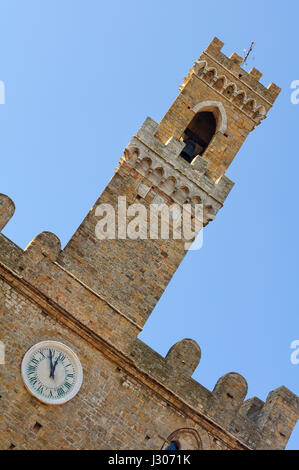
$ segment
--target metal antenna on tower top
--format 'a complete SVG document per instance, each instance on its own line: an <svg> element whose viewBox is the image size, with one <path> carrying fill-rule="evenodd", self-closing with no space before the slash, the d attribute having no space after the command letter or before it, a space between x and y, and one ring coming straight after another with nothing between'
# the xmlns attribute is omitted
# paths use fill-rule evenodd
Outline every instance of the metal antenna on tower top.
<svg viewBox="0 0 299 470"><path fill-rule="evenodd" d="M252 41L249 50L248 48L248 52L245 48L244 51L245 56L242 63L245 65L247 65L247 61L255 45L255 43L256 42Z"/></svg>

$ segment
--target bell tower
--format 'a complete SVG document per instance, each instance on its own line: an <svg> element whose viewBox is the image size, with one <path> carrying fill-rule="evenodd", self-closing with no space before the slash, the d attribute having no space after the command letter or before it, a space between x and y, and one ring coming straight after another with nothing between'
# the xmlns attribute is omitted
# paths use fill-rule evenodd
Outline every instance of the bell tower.
<svg viewBox="0 0 299 470"><path fill-rule="evenodd" d="M156 136L160 140L165 144L173 136L182 141L192 136L196 144L202 147L191 162L194 169L201 168L203 159L207 164L205 175L216 183L219 182L251 130L265 118L281 90L273 82L266 89L259 81L263 74L254 67L248 74L241 66L243 59L234 52L228 59L221 51L223 44L219 39L215 38L194 64L180 88L181 92L160 123ZM210 117L214 116L214 122Z"/></svg>
<svg viewBox="0 0 299 470"><path fill-rule="evenodd" d="M148 117L126 149L114 176L71 240L59 256L58 263L100 296L127 322L136 337L186 254L185 240L174 239L173 232L168 239L153 239L142 236L134 240L127 239L125 231L120 226L120 218L116 218L115 224L118 235L116 239L99 240L96 236L97 208L100 204L109 204L116 208L120 197L126 199L125 205L142 204L149 212L151 204L177 204L181 207L188 202L191 206L203 204L203 226L215 219L233 185L232 181L225 176L226 171L250 131L264 119L281 90L273 83L266 89L259 81L262 75L256 68L248 73L241 68L242 58L235 53L227 58L221 51L223 44L219 39L215 38L194 64L180 88L180 93L159 124Z"/></svg>

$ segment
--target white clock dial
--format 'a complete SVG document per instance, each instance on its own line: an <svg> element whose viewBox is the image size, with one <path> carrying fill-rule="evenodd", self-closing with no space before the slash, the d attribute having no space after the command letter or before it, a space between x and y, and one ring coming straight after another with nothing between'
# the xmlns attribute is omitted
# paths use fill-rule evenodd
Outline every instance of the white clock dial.
<svg viewBox="0 0 299 470"><path fill-rule="evenodd" d="M83 378L82 366L76 354L67 346L62 343L54 341L44 341L35 345L27 351L22 362L22 376L25 384L30 393L44 403L56 405L65 403L74 397L78 392L81 386Z"/></svg>

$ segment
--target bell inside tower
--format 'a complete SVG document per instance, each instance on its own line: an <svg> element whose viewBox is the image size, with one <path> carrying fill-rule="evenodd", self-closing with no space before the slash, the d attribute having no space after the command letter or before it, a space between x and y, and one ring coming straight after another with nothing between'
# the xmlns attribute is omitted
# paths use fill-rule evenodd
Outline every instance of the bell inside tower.
<svg viewBox="0 0 299 470"><path fill-rule="evenodd" d="M183 158L189 163L198 155L202 155L208 146L212 139L216 131L216 120L213 113L209 111L204 111L196 114L185 130L180 140L186 144L180 155Z"/></svg>

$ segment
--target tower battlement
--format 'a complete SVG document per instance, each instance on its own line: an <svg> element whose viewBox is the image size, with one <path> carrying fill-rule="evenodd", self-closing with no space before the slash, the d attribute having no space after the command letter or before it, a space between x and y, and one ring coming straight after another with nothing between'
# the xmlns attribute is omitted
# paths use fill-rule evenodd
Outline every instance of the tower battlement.
<svg viewBox="0 0 299 470"><path fill-rule="evenodd" d="M217 80L213 82L213 86L222 74L225 78L225 72L227 72L227 82L232 75L235 80L236 90L238 86L238 93L244 93L243 105L251 99L255 99L255 105L256 109L265 104L273 105L281 90L282 89L273 83L266 87L259 82L263 74L258 69L252 68L249 73L241 67L243 60L244 59L235 52L234 52L228 57L221 52L224 45L222 41L215 37L205 51L201 55L196 64L202 60L206 59L208 62L209 60L213 61L208 63L210 67L214 64L218 76L213 77ZM224 85L228 85L226 82Z"/></svg>
<svg viewBox="0 0 299 470"><path fill-rule="evenodd" d="M223 176L241 146L250 132L264 119L271 108L281 89L273 83L266 89L259 81L262 75L255 67L248 73L240 67L243 59L234 52L229 58L220 51L224 43L215 37L206 50L202 53L189 72L180 88L180 94L162 120L156 135L165 144L173 135L179 140L186 136L186 130L189 136L194 134L194 128L196 124L197 113L212 112L216 120L216 127L212 139L203 147L202 158L208 163L205 175L217 182Z"/></svg>

